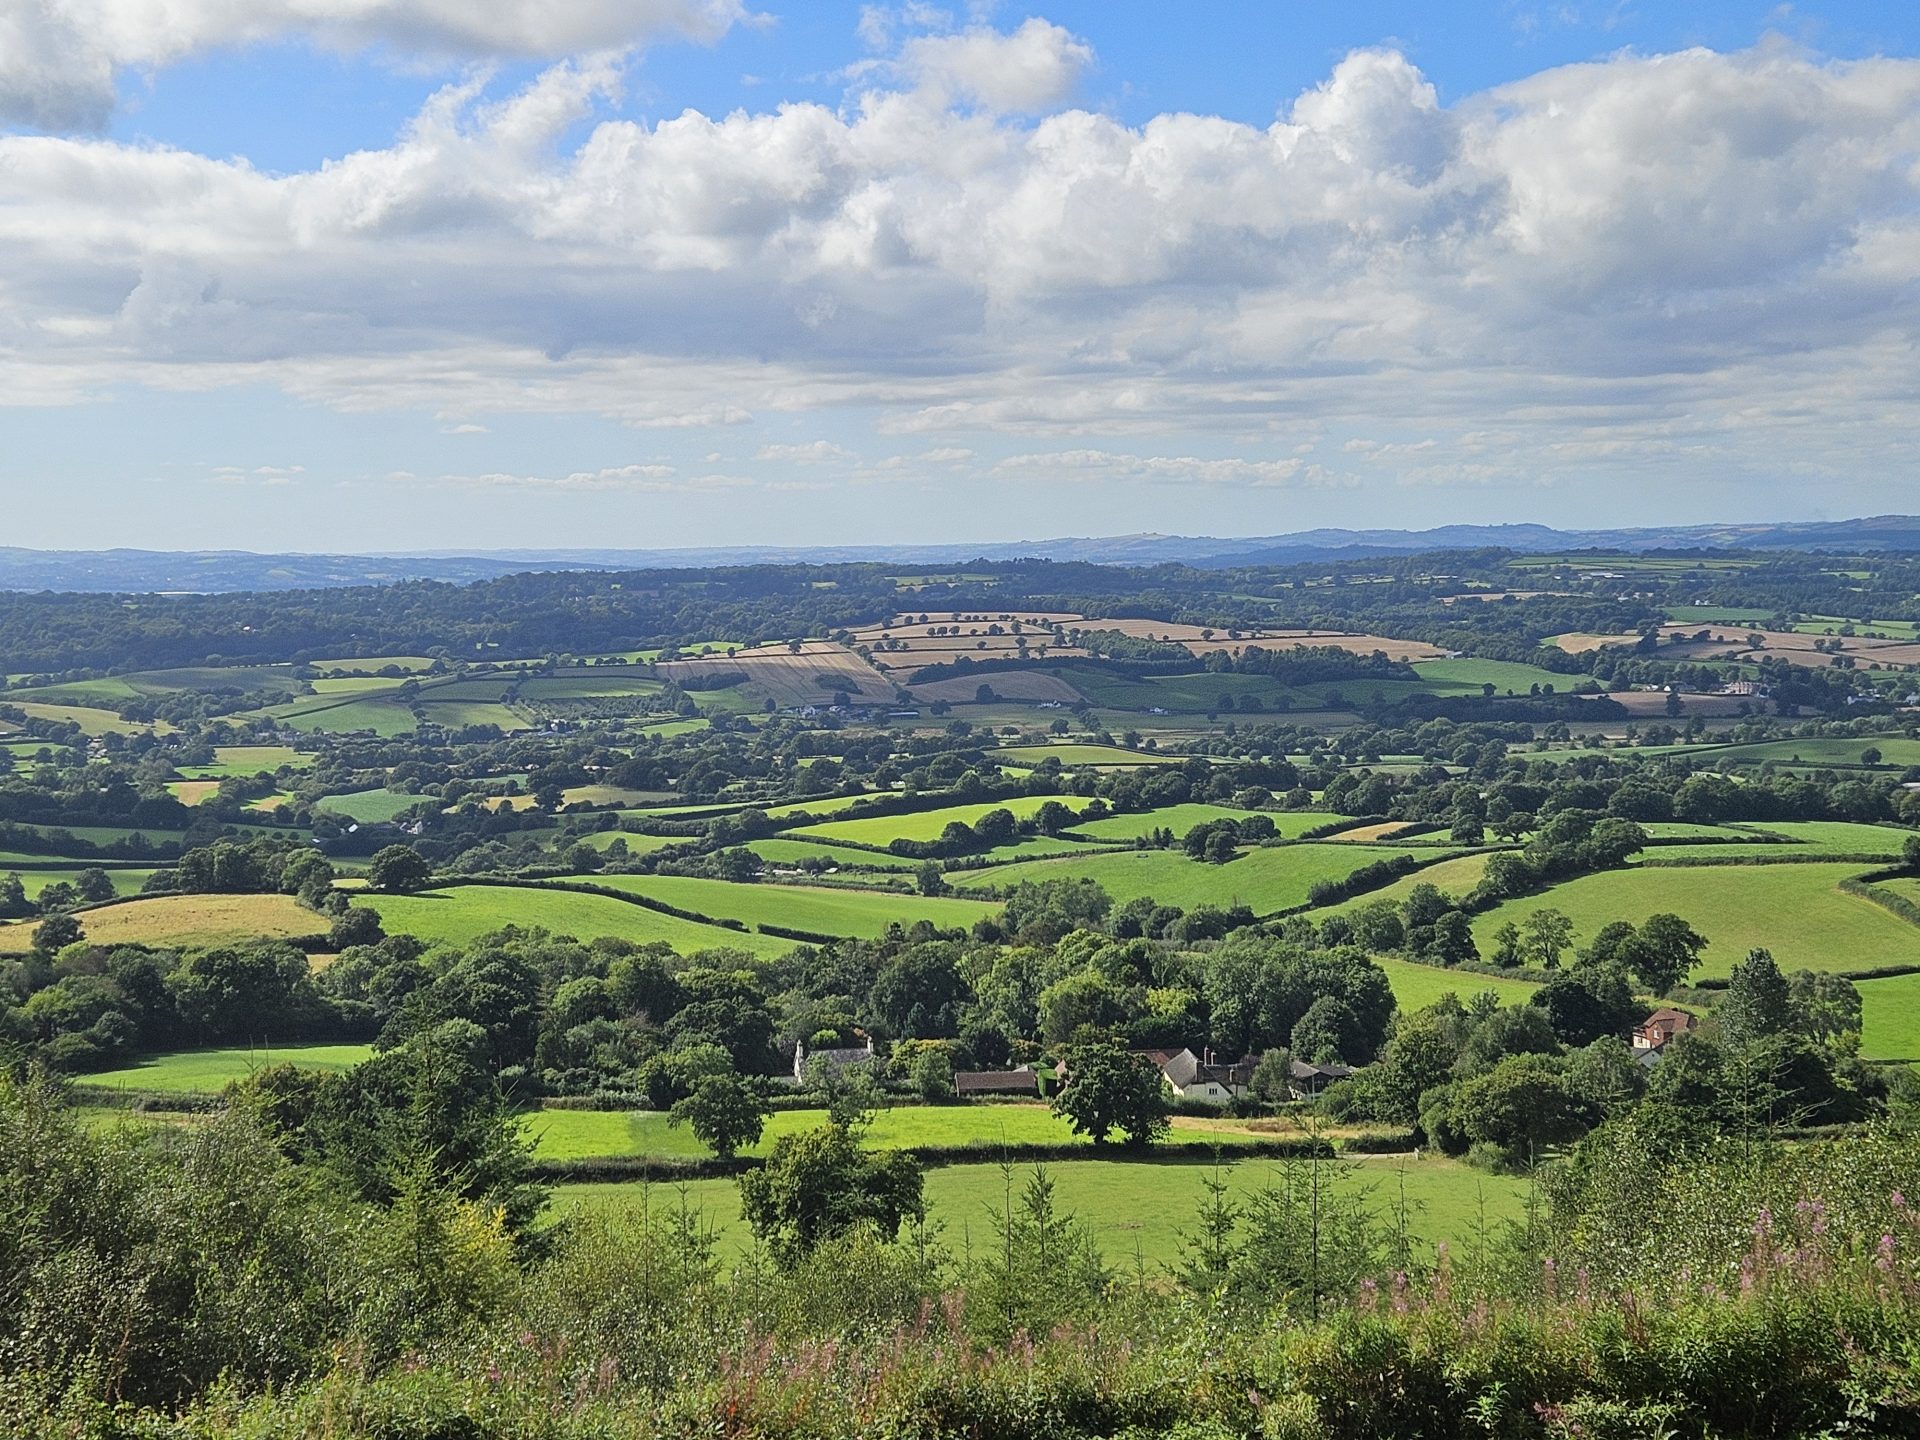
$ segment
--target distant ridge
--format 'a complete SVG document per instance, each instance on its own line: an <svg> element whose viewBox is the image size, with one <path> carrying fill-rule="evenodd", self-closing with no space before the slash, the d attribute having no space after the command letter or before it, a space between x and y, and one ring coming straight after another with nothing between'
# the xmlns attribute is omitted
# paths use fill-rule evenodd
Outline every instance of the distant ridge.
<svg viewBox="0 0 1920 1440"><path fill-rule="evenodd" d="M1006 542L823 546L740 546L667 549L521 549L360 555L268 554L243 551L49 551L0 546L0 590L154 593L209 593L337 587L423 580L467 583L526 571L576 569L619 570L781 563L858 563L957 565L970 561L1053 560L1136 566L1173 563L1212 568L1443 550L1497 548L1531 552L1689 550L1764 550L1847 553L1892 551L1920 553L1920 516L1888 515L1827 522L1761 522L1565 531L1536 524L1452 525L1420 530L1324 528L1271 536L1231 538L1145 534Z"/></svg>

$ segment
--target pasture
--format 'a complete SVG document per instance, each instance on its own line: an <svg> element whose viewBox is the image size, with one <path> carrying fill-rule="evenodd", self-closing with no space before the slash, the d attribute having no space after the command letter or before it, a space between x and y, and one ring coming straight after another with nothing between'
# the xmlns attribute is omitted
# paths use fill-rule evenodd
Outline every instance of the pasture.
<svg viewBox="0 0 1920 1440"><path fill-rule="evenodd" d="M1173 1163L1090 1159L1052 1162L1045 1166L1058 1210L1088 1222L1107 1262L1123 1272L1138 1262L1147 1266L1150 1281L1179 1259L1181 1236L1197 1229L1196 1212L1214 1167L1206 1162ZM1403 1156L1354 1157L1352 1170L1330 1182L1366 1195L1368 1207L1384 1227L1392 1228L1404 1191L1410 1233L1428 1247L1445 1240L1456 1254L1473 1254L1479 1241L1526 1213L1528 1181L1473 1170L1462 1163L1427 1154L1417 1161ZM992 1245L997 1235L992 1218L1017 1201L1032 1168L1015 1165L1010 1176L996 1163L944 1165L926 1171L925 1194L930 1219L941 1226L944 1245L960 1255ZM688 1205L715 1231L723 1252L738 1255L750 1245L750 1234L740 1216L737 1186L731 1180L712 1179L673 1184L562 1185L554 1193L554 1216ZM1235 1198L1287 1183L1289 1168L1277 1161L1227 1156L1218 1169Z"/></svg>
<svg viewBox="0 0 1920 1440"><path fill-rule="evenodd" d="M1862 1001L1861 1057L1870 1060L1920 1062L1920 973L1855 982Z"/></svg>
<svg viewBox="0 0 1920 1440"><path fill-rule="evenodd" d="M350 1068L374 1054L370 1044L336 1044L276 1046L264 1042L256 1046L177 1051L145 1057L129 1065L80 1077L83 1084L171 1093L217 1093L230 1083L268 1066L289 1065L316 1071L337 1071Z"/></svg>
<svg viewBox="0 0 1920 1440"><path fill-rule="evenodd" d="M1535 982L1512 977L1487 975L1471 971L1456 971L1387 956L1375 956L1374 960L1386 974L1397 1004L1404 1013L1428 1008L1450 992L1464 1003L1483 992L1495 993L1505 1005L1524 1004L1540 986Z"/></svg>
<svg viewBox="0 0 1920 1440"><path fill-rule="evenodd" d="M1545 893L1504 903L1474 918L1474 936L1483 954L1492 951L1495 932L1506 922L1522 923L1535 909L1559 909L1573 921L1576 946L1588 944L1601 927L1614 919L1639 924L1654 913L1678 913L1710 941L1696 978L1721 978L1752 948L1767 948L1786 972L1801 969L1846 973L1899 964L1920 964L1920 930L1869 900L1838 890L1838 881L1861 872L1860 864L1808 862L1755 866L1642 867L1586 875L1555 886Z"/></svg>
<svg viewBox="0 0 1920 1440"><path fill-rule="evenodd" d="M435 797L401 793L383 789L373 789L323 797L315 803L315 811L325 811L363 824L388 822L417 805L437 803Z"/></svg>
<svg viewBox="0 0 1920 1440"><path fill-rule="evenodd" d="M1304 811L1254 812L1229 806L1191 802L1140 813L1120 814L1074 824L1072 834L1106 842L1124 842L1145 836L1158 829L1168 829L1177 837L1183 837L1195 827L1221 820L1241 821L1258 812L1273 822L1277 834L1283 838L1296 838L1304 831L1340 822L1344 817L1323 812Z"/></svg>
<svg viewBox="0 0 1920 1440"><path fill-rule="evenodd" d="M772 866L796 866L809 860L819 860L839 866L856 865L910 873L921 863L907 857L844 848L787 837L774 837L750 842L746 847Z"/></svg>
<svg viewBox="0 0 1920 1440"><path fill-rule="evenodd" d="M316 757L296 750L289 746L267 745L248 746L220 746L214 750L214 763L176 767L180 776L197 780L217 780L230 777L249 777L262 772L273 773L285 767L299 769L310 768Z"/></svg>
<svg viewBox="0 0 1920 1440"><path fill-rule="evenodd" d="M793 941L684 920L614 898L531 886L463 886L405 896L362 893L352 903L376 911L389 932L410 934L433 944L464 945L507 926L536 927L584 941L608 935L641 944L662 941L682 954L724 947L738 949L760 957L771 957L793 949Z"/></svg>
<svg viewBox="0 0 1920 1440"><path fill-rule="evenodd" d="M755 927L766 924L833 936L879 938L893 923L908 927L924 919L940 929L965 929L999 908L991 903L955 898L940 898L770 883L748 884L688 876L592 875L573 878L653 899L717 919L734 919Z"/></svg>
<svg viewBox="0 0 1920 1440"><path fill-rule="evenodd" d="M1007 810L1017 820L1031 817L1052 800L1078 814L1092 802L1084 797L1019 796L1000 801L951 806L911 814L836 820L800 827L786 832L789 838L837 840L885 847L891 840L935 841L949 824L957 822L970 825L994 810ZM809 804L802 807L820 813L820 806Z"/></svg>
<svg viewBox="0 0 1920 1440"><path fill-rule="evenodd" d="M150 897L78 912L85 939L97 945L140 944L152 946L197 948L250 939L292 939L325 934L329 921L299 905L293 897L275 894L213 894ZM0 953L20 953L31 948L32 920L0 925Z"/></svg>
<svg viewBox="0 0 1920 1440"><path fill-rule="evenodd" d="M1052 759L1067 767L1086 765L1103 768L1180 763L1183 757L1101 744L1065 742L1057 744L1013 746L1003 748L995 753L1017 764L1035 766Z"/></svg>
<svg viewBox="0 0 1920 1440"><path fill-rule="evenodd" d="M988 888L1009 888L1024 881L1088 878L1104 886L1118 906L1144 895L1187 910L1203 904L1227 907L1243 903L1259 915L1306 903L1311 886L1322 880L1339 879L1372 862L1402 852L1338 843L1310 842L1243 850L1236 859L1223 865L1191 860L1180 850L1148 850L1040 860L949 875L950 883L963 892Z"/></svg>
<svg viewBox="0 0 1920 1440"><path fill-rule="evenodd" d="M29 898L37 900L47 886L60 882L73 883L87 866L81 865L57 868L33 868L13 869L14 861L0 857L0 873L18 873ZM113 884L115 894L122 897L137 895L154 871L147 868L106 868L105 872ZM43 864L48 857L29 857Z"/></svg>

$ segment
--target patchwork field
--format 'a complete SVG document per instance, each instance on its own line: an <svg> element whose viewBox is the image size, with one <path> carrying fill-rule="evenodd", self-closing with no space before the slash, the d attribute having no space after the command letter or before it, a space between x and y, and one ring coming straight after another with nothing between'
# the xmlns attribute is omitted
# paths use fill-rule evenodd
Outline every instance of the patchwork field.
<svg viewBox="0 0 1920 1440"><path fill-rule="evenodd" d="M289 939L326 933L329 924L323 917L300 906L292 897L274 894L165 896L136 900L78 913L86 940L99 945L132 944L196 948L247 939ZM20 953L31 948L32 921L0 924L0 953Z"/></svg>
<svg viewBox="0 0 1920 1440"><path fill-rule="evenodd" d="M1696 977L1724 977L1751 948L1768 948L1784 970L1854 972L1898 964L1920 964L1920 929L1865 899L1837 889L1839 880L1861 873L1859 864L1806 862L1759 866L1640 868L1584 876L1558 885L1542 895L1507 902L1474 918L1474 936L1483 953L1492 950L1494 933L1506 922L1520 923L1534 910L1553 907L1572 919L1576 945L1586 945L1604 924L1617 919L1639 924L1653 913L1671 912L1682 916L1710 941Z"/></svg>
<svg viewBox="0 0 1920 1440"><path fill-rule="evenodd" d="M462 945L507 926L537 927L585 941L608 935L639 943L664 942L682 954L724 947L768 957L793 949L793 941L684 920L608 897L527 886L464 886L406 896L361 894L352 903L377 911L389 932L414 935L428 942Z"/></svg>
<svg viewBox="0 0 1920 1440"><path fill-rule="evenodd" d="M728 672L743 673L756 692L774 700L781 708L830 705L836 690L843 690L856 703L880 705L895 703L893 685L851 650L829 642L809 639L796 651L786 645L770 645L741 649L716 657L658 662L657 669L664 676L679 681ZM719 691L694 691L695 702L705 706Z"/></svg>

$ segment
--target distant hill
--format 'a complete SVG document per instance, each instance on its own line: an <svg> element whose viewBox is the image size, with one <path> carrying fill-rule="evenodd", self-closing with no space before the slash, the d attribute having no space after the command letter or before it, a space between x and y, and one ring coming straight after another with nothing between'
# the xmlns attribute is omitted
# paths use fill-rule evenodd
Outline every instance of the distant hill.
<svg viewBox="0 0 1920 1440"><path fill-rule="evenodd" d="M1215 568L1441 550L1497 548L1526 552L1692 550L1766 550L1847 553L1883 551L1920 552L1920 516L1890 515L1829 522L1765 522L1567 531L1539 525L1454 525L1418 530L1324 528L1271 536L1232 538L1148 534L969 544L777 547L748 546L659 549L512 550L385 555L264 554L241 551L46 551L0 546L0 590L159 593L211 593L319 588L429 580L463 583L534 570L684 568L774 563L855 563L958 565L971 560L1047 559L1136 566L1170 563Z"/></svg>

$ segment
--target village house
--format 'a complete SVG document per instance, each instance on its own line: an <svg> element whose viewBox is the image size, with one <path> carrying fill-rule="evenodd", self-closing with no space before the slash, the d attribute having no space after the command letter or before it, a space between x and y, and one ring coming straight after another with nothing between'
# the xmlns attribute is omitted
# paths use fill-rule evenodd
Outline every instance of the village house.
<svg viewBox="0 0 1920 1440"><path fill-rule="evenodd" d="M1160 1070L1175 1099L1222 1105L1247 1094L1256 1060L1251 1056L1229 1064L1220 1064L1211 1049L1197 1057L1189 1048L1175 1052L1160 1050L1135 1052L1153 1063Z"/></svg>
<svg viewBox="0 0 1920 1440"><path fill-rule="evenodd" d="M1697 1023L1696 1017L1690 1013L1669 1007L1663 1007L1656 1010L1631 1033L1630 1042L1635 1053L1655 1056L1678 1035L1692 1030Z"/></svg>
<svg viewBox="0 0 1920 1440"><path fill-rule="evenodd" d="M793 1068L793 1077L796 1082L805 1083L809 1066L837 1069L848 1069L871 1065L875 1058L873 1042L869 1035L860 1047L838 1048L823 1048L809 1051L804 1041L796 1045Z"/></svg>

